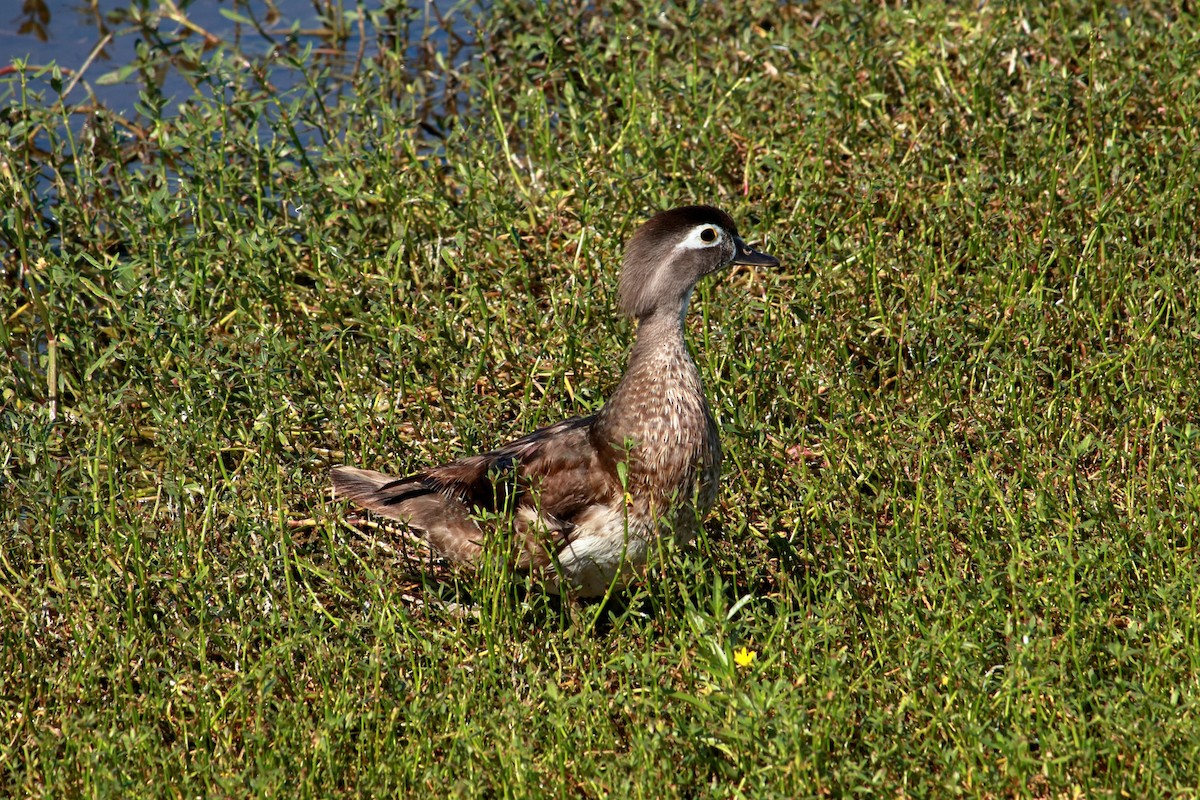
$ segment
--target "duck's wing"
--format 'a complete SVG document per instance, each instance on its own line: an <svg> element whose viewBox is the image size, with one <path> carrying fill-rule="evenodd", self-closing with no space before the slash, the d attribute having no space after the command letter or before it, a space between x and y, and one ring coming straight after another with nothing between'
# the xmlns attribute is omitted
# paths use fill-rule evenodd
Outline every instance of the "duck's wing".
<svg viewBox="0 0 1200 800"><path fill-rule="evenodd" d="M478 556L483 536L477 520L493 515L512 520L514 555L517 566L545 566L552 561L551 553L570 540L575 520L597 505L610 505L620 497L620 483L610 446L593 440L593 417L571 419L539 430L489 452L453 461L403 478L351 467L337 467L331 472L336 495L348 497L374 512L400 521L424 534L437 549L451 559L472 561Z"/></svg>

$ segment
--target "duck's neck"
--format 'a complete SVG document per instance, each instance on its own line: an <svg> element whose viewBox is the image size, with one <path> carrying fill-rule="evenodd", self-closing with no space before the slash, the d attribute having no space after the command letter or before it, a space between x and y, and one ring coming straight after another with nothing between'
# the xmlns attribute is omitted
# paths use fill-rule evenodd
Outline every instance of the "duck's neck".
<svg viewBox="0 0 1200 800"><path fill-rule="evenodd" d="M683 320L688 306L685 300L682 309L677 312L669 311L660 311L641 319L638 323L635 341L630 353L626 376L646 362L652 362L663 356L671 357L681 354L691 363L691 357L685 340Z"/></svg>
<svg viewBox="0 0 1200 800"><path fill-rule="evenodd" d="M614 433L628 434L637 438L641 427L662 424L666 419L677 425L682 419L707 418L709 414L699 373L686 344L681 311L659 311L641 319L624 376L602 412L605 425Z"/></svg>
<svg viewBox="0 0 1200 800"><path fill-rule="evenodd" d="M721 454L715 421L703 392L700 375L685 342L681 313L671 312L642 318L626 372L619 386L600 413L593 430L599 442L607 443L617 462L626 464L626 495L633 498L632 513L653 518L675 504L681 512L667 525L681 541L690 537L699 519L715 500Z"/></svg>

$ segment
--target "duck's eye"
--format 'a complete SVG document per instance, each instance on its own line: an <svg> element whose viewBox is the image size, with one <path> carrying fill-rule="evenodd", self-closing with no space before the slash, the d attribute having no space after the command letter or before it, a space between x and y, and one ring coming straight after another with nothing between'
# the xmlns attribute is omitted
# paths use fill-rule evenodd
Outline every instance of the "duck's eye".
<svg viewBox="0 0 1200 800"><path fill-rule="evenodd" d="M706 227L700 233L700 237L703 242L707 243L711 243L717 240L718 235L715 229L711 227Z"/></svg>

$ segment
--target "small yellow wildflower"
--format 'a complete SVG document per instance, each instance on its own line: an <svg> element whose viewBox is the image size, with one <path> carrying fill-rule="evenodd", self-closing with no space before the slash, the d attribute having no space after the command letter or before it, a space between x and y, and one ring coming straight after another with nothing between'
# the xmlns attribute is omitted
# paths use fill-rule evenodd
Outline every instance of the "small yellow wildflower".
<svg viewBox="0 0 1200 800"><path fill-rule="evenodd" d="M740 668L748 668L754 664L757 656L756 652L745 647L742 647L734 651L734 660L736 665Z"/></svg>

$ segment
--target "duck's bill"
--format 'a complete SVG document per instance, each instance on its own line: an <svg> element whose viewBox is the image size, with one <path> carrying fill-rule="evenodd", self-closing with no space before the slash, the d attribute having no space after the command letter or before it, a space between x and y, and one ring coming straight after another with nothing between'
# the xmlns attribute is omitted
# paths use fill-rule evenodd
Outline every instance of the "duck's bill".
<svg viewBox="0 0 1200 800"><path fill-rule="evenodd" d="M732 261L733 264L748 265L767 267L776 267L780 265L780 261L776 258L770 255L755 250L746 245L739 237L735 241L737 250Z"/></svg>

